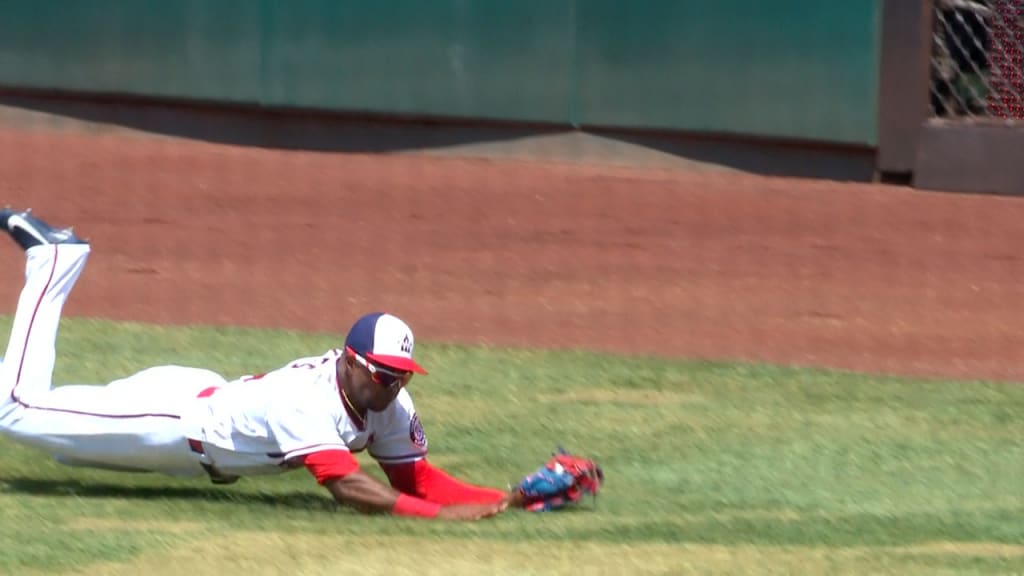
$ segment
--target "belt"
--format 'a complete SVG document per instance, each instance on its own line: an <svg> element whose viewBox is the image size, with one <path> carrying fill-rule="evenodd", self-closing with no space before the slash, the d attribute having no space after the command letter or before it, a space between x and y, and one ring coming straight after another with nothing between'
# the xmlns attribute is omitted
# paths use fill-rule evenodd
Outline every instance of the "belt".
<svg viewBox="0 0 1024 576"><path fill-rule="evenodd" d="M193 452L201 455L205 455L205 451L201 440L190 438L186 438L190 448ZM212 386L200 391L196 398L204 398L212 396L220 387Z"/></svg>
<svg viewBox="0 0 1024 576"><path fill-rule="evenodd" d="M210 478L212 483L217 484L231 484L238 481L240 477L235 475L229 475L221 473L215 466L200 460L200 464ZM205 450L202 441L192 438L186 438L187 442L192 452L201 455L205 455ZM201 391L196 398L203 398L211 396L220 388L217 387L210 387Z"/></svg>

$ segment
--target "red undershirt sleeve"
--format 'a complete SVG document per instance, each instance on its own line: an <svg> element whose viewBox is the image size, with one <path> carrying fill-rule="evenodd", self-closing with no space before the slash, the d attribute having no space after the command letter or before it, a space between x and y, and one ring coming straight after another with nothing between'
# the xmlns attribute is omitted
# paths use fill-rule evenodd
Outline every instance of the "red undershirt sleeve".
<svg viewBox="0 0 1024 576"><path fill-rule="evenodd" d="M400 492L442 505L498 502L505 497L505 492L497 489L477 486L463 482L452 477L442 470L431 465L424 459L413 462L398 464L380 464L393 487Z"/></svg>
<svg viewBox="0 0 1024 576"><path fill-rule="evenodd" d="M322 485L329 480L345 476L359 469L359 463L350 452L345 450L325 450L304 456L303 463L316 479L318 483Z"/></svg>

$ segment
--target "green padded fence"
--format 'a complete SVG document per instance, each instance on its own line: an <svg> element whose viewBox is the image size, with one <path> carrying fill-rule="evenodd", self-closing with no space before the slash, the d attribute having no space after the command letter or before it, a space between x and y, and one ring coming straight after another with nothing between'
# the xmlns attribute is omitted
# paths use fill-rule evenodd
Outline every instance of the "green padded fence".
<svg viewBox="0 0 1024 576"><path fill-rule="evenodd" d="M874 145L876 138L880 0L850 2L725 0L638 0L630 3L617 0L390 0L370 3L351 0L131 0L109 4L83 0L4 0L0 4L0 84L13 87L136 95L376 113L544 122L578 126L633 127L810 139Z"/></svg>
<svg viewBox="0 0 1024 576"><path fill-rule="evenodd" d="M876 137L879 55L880 3L873 0L846 1L794 0L767 2L752 0L652 1L587 0L577 3L579 123L737 133L874 144Z"/></svg>

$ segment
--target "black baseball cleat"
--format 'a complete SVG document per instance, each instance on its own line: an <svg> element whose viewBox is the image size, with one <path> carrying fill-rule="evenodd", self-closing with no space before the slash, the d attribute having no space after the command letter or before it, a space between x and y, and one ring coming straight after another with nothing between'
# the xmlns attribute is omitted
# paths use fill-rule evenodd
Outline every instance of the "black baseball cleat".
<svg viewBox="0 0 1024 576"><path fill-rule="evenodd" d="M68 244L87 244L87 242L79 238L69 229L57 229L35 216L29 211L15 212L8 208L4 208L0 213L0 223L16 243L24 250L39 245Z"/></svg>

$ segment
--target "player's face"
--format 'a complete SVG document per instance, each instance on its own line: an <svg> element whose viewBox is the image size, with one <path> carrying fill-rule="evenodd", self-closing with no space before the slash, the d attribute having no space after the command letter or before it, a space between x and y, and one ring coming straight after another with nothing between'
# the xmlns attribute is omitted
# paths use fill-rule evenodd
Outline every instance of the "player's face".
<svg viewBox="0 0 1024 576"><path fill-rule="evenodd" d="M366 406L373 411L382 411L393 401L404 386L408 384L412 376L411 372L400 371L374 363L358 355L352 355L356 362L361 379L368 380L363 387L367 390L368 401Z"/></svg>

